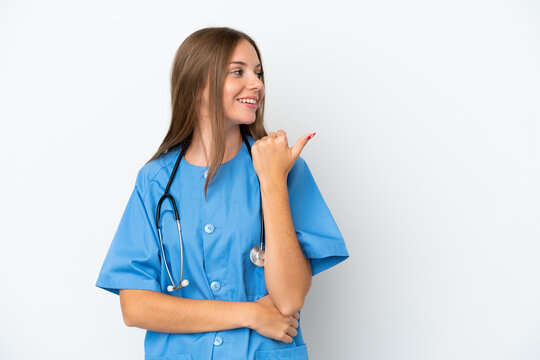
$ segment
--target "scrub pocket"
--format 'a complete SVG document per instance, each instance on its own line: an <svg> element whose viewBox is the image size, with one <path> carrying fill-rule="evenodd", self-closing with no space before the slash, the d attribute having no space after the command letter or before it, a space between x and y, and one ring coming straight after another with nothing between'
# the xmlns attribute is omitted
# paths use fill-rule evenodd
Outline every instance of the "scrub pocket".
<svg viewBox="0 0 540 360"><path fill-rule="evenodd" d="M255 360L308 360L307 346L305 344L299 346L285 349L271 350L263 350L255 352Z"/></svg>
<svg viewBox="0 0 540 360"><path fill-rule="evenodd" d="M243 249L242 259L244 282L245 289L248 301L254 301L267 294L267 292L264 275L264 267L258 267L251 262L249 255L252 248L260 243L260 231L241 231L241 242Z"/></svg>
<svg viewBox="0 0 540 360"><path fill-rule="evenodd" d="M145 354L145 360L192 360L192 355L190 354L178 354L178 355L158 356L146 356Z"/></svg>

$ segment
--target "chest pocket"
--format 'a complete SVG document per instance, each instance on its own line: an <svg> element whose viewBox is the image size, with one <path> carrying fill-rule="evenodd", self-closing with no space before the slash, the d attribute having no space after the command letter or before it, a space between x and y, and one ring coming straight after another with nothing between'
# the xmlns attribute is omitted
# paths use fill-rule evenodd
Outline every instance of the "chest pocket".
<svg viewBox="0 0 540 360"><path fill-rule="evenodd" d="M263 351L256 351L256 360L277 360L275 359L284 360L288 360L286 359L295 360L308 360L307 345L300 345L300 346L283 349Z"/></svg>
<svg viewBox="0 0 540 360"><path fill-rule="evenodd" d="M248 302L249 301L254 301L267 294L267 292L264 275L264 267L260 267L253 264L249 256L251 249L255 246L260 244L260 231L241 231L241 238L244 251L242 256L243 262L243 269L244 283Z"/></svg>

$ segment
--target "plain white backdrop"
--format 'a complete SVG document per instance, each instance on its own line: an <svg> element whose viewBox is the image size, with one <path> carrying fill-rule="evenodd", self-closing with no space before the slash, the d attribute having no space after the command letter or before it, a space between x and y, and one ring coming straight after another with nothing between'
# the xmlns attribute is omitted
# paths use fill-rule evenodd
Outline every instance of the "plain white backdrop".
<svg viewBox="0 0 540 360"><path fill-rule="evenodd" d="M95 281L133 186L137 171L154 154L168 127L170 113L169 72L176 49L189 34L205 26L229 26L249 33L261 48L266 80L266 123L268 131L285 130L291 144L306 132L318 132L302 152L346 241L351 257L341 264L315 277L303 311L302 328L311 359L414 360L530 360L540 358L540 144L540 3L536 1L445 1L411 0L304 2L234 2L212 1L0 1L0 202L0 359L143 359L143 330L123 325L118 297L95 287Z"/></svg>

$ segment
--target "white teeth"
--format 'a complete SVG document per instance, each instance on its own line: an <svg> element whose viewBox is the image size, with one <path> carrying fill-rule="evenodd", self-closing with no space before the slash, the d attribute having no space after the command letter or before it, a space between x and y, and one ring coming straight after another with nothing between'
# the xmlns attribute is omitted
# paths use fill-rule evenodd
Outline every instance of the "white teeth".
<svg viewBox="0 0 540 360"><path fill-rule="evenodd" d="M252 99L239 99L240 102L247 103L255 104L257 103L256 100Z"/></svg>

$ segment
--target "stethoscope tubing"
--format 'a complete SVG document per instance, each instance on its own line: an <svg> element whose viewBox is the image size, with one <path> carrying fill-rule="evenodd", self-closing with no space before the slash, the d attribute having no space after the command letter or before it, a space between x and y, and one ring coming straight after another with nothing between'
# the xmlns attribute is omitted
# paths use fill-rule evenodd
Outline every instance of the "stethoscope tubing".
<svg viewBox="0 0 540 360"><path fill-rule="evenodd" d="M157 205L156 214L156 223L160 245L160 249L167 273L171 283L167 288L169 292L180 289L188 285L189 281L183 278L183 244L181 232L180 219L178 209L175 201L173 197L169 192L170 187L179 167L181 160L185 154L189 145L190 138L182 146L182 150L175 163L165 190ZM164 248L160 224L161 206L166 199L169 199L173 207L178 232L180 247L181 266L180 273L180 281L177 286L173 280L172 275L167 263ZM264 219L262 207L262 195L259 191L260 199L261 236L260 241L260 245L255 246L250 253L250 258L254 265L261 267L264 266L264 241L265 237L264 232ZM244 133L242 131L241 134L242 138L248 149L251 158L252 158L251 147Z"/></svg>

